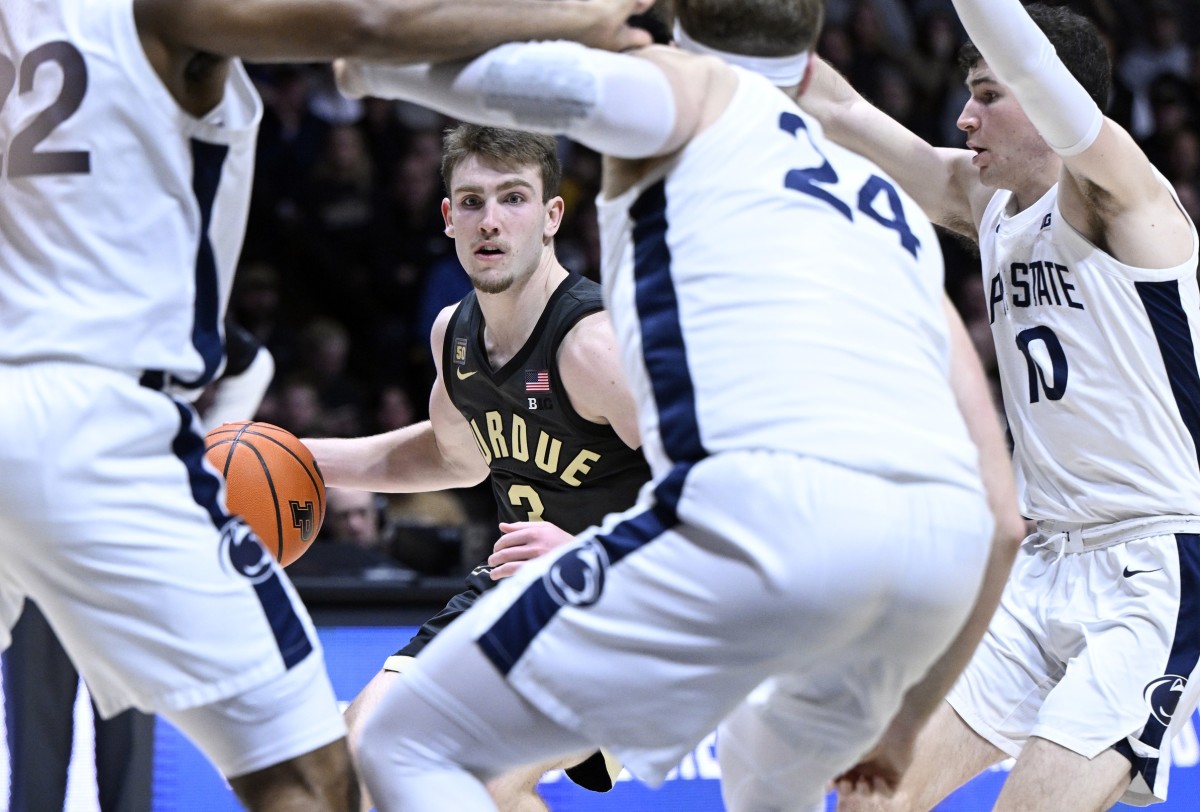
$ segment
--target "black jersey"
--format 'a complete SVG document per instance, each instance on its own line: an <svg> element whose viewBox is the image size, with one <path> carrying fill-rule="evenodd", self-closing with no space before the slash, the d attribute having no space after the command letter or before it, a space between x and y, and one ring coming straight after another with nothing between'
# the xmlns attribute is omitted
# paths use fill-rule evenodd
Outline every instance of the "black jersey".
<svg viewBox="0 0 1200 812"><path fill-rule="evenodd" d="M524 347L500 370L492 370L483 342L483 320L474 291L462 300L449 321L443 347L442 377L452 402L469 423L489 467L499 518L505 521L547 520L573 534L599 522L606 514L630 508L651 473L640 451L630 449L610 426L593 423L576 414L563 387L557 364L557 351L565 334L582 318L603 308L599 285L573 273L556 288ZM485 560L467 579L467 590L452 599L445 608L424 624L398 655L415 656L429 641L497 582L490 580Z"/></svg>
<svg viewBox="0 0 1200 812"><path fill-rule="evenodd" d="M488 464L500 520L507 521L547 520L573 534L599 522L606 514L633 506L639 487L649 479L649 470L640 451L630 449L610 426L587 421L573 409L558 371L557 352L563 338L580 319L603 308L599 284L572 273L556 288L525 345L501 369L492 369L483 343L483 316L473 291L462 300L449 321L443 347L442 379L453 403L469 424Z"/></svg>

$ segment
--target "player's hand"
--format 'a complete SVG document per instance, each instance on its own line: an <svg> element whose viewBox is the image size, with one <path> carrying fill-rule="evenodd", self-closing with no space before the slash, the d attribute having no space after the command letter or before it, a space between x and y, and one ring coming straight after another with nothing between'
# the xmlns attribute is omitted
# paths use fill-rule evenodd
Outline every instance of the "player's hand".
<svg viewBox="0 0 1200 812"><path fill-rule="evenodd" d="M581 42L587 46L614 51L620 51L647 46L653 43L652 35L642 28L628 25L626 21L630 16L643 13L654 5L654 0L588 0L602 6L607 10L611 10L613 14L604 16L614 21L614 26L596 26Z"/></svg>
<svg viewBox="0 0 1200 812"><path fill-rule="evenodd" d="M494 581L513 575L524 563L560 546L575 540L573 536L550 522L528 522L500 523L499 528L503 534L494 545L493 552L488 559L488 563L492 568L489 574Z"/></svg>
<svg viewBox="0 0 1200 812"><path fill-rule="evenodd" d="M916 731L901 714L890 724L874 747L867 753L859 763L836 778L834 784L840 796L846 797L854 793L891 797L895 792L904 773L912 762Z"/></svg>

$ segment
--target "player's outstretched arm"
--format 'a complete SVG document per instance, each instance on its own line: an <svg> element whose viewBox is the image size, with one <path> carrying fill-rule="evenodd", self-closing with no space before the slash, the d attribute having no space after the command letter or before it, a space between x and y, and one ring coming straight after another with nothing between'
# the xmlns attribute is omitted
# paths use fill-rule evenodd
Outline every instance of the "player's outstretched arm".
<svg viewBox="0 0 1200 812"><path fill-rule="evenodd" d="M971 438L978 450L980 471L989 507L995 523L990 554L981 589L972 612L960 633L923 681L910 691L905 703L909 713L916 718L927 719L970 659L993 616L1019 547L1027 533L1027 523L1020 513L1010 453L1002 432L997 404L993 400L981 362L958 312L944 295L943 300L951 341L951 385Z"/></svg>
<svg viewBox="0 0 1200 812"><path fill-rule="evenodd" d="M818 120L829 138L873 161L898 182L918 203L933 222L968 237L975 238L977 220L972 207L973 202L982 214L982 203L972 199L983 195L968 149L935 148L868 101L835 69L824 60L813 56L811 80L798 101L801 108Z"/></svg>
<svg viewBox="0 0 1200 812"><path fill-rule="evenodd" d="M157 38L168 47L186 48L225 57L237 56L257 61L326 61L348 55L400 61L435 61L471 56L504 42L523 39L571 39L610 49L648 42L648 35L629 29L624 22L629 15L644 10L645 0L456 0L450 3L433 0L133 0L140 32Z"/></svg>
<svg viewBox="0 0 1200 812"><path fill-rule="evenodd" d="M476 485L487 477L489 470L470 427L450 399L441 376L441 350L449 318L453 311L453 305L440 313L430 334L437 375L431 392L429 420L382 434L357 438L313 438L303 440L312 452L329 486L384 492L421 492Z"/></svg>
<svg viewBox="0 0 1200 812"><path fill-rule="evenodd" d="M342 59L334 64L340 90L350 97L370 96L404 99L469 122L566 136L610 157L636 159L665 155L675 151L695 133L703 121L704 91L712 89L712 75L724 69L716 59L681 58L672 48L650 47L626 55L591 49L574 42L531 42L506 44L465 62L402 66Z"/></svg>
<svg viewBox="0 0 1200 812"><path fill-rule="evenodd" d="M996 78L1011 90L1028 118L1050 147L1062 158L1064 166L1058 202L1067 220L1095 244L1102 245L1118 260L1137 267L1166 268L1186 262L1193 249L1190 226L1175 200L1153 170L1152 165L1127 131L1103 114L1102 110L1059 58L1051 42L1030 17L1018 0L953 0L967 32ZM1094 48L1103 48L1097 37Z"/></svg>

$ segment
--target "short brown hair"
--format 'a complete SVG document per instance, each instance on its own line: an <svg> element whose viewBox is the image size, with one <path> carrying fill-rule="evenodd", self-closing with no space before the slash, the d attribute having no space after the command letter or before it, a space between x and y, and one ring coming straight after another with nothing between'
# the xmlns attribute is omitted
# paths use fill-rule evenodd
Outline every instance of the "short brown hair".
<svg viewBox="0 0 1200 812"><path fill-rule="evenodd" d="M534 166L539 168L543 186L543 203L559 193L562 170L557 151L557 142L554 137L525 131L468 124L462 124L446 131L443 140L441 171L447 194L451 194L451 177L455 169L468 158L476 156L490 164L506 169L513 169Z"/></svg>
<svg viewBox="0 0 1200 812"><path fill-rule="evenodd" d="M1086 17L1066 7L1035 3L1026 7L1026 11L1034 22L1047 37L1070 74L1082 85L1102 111L1108 108L1112 69L1107 49L1096 26ZM960 67L968 72L984 60L975 44L969 41L961 47L958 57Z"/></svg>
<svg viewBox="0 0 1200 812"><path fill-rule="evenodd" d="M824 20L824 0L674 0L674 10L677 18L687 34L701 44L730 53L752 56L786 56L814 49Z"/></svg>

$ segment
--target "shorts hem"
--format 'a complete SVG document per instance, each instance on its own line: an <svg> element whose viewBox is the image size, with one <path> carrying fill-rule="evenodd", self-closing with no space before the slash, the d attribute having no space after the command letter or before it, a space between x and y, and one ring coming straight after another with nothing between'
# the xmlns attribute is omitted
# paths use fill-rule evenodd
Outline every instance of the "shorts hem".
<svg viewBox="0 0 1200 812"><path fill-rule="evenodd" d="M394 673L403 673L411 668L415 661L415 657L411 655L406 655L398 654L387 657L383 665L381 670Z"/></svg>
<svg viewBox="0 0 1200 812"><path fill-rule="evenodd" d="M1125 736L1119 735L1114 737L1112 741L1106 744L1097 745L1093 742L1081 740L1065 733L1060 730L1043 726L1035 726L1028 736L1044 739L1067 749L1089 760L1093 759L1106 750L1111 748L1117 741L1124 740Z"/></svg>
<svg viewBox="0 0 1200 812"><path fill-rule="evenodd" d="M955 702L954 698L947 696L946 701L965 724L974 732L1000 750L1008 757L1015 758L1020 754L1023 744L1001 734L990 725L986 723L977 714Z"/></svg>
<svg viewBox="0 0 1200 812"><path fill-rule="evenodd" d="M251 756L231 769L226 778L232 780L300 757L346 737L346 730L341 716L334 716L326 729L307 730L298 735L284 747L274 742L270 750Z"/></svg>
<svg viewBox="0 0 1200 812"><path fill-rule="evenodd" d="M261 665L253 669L215 683L194 685L161 693L155 696L122 703L94 695L95 702L103 718L109 718L133 706L148 712L168 711L183 711L221 701L257 687L282 674L287 670L280 661Z"/></svg>

